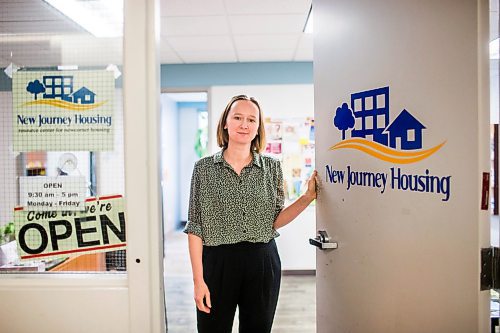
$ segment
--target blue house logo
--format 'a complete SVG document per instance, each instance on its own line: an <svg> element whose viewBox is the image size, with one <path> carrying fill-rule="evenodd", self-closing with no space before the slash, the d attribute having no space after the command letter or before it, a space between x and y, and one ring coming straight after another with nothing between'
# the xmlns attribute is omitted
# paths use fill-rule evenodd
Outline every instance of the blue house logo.
<svg viewBox="0 0 500 333"><path fill-rule="evenodd" d="M91 91L85 87L83 87L69 95L72 97L74 103L87 104L93 104L94 102L95 97L95 93Z"/></svg>
<svg viewBox="0 0 500 333"><path fill-rule="evenodd" d="M392 123L384 130L389 133L389 146L392 148L397 149L399 145L402 150L422 149L422 130L427 128L422 124L405 109L404 109Z"/></svg>
<svg viewBox="0 0 500 333"><path fill-rule="evenodd" d="M47 75L42 77L42 82L36 80L29 82L26 88L27 91L34 95L34 101L25 103L25 105L30 105L43 104L65 109L82 111L92 109L103 105L106 101L95 103L95 93L86 87L82 87L75 91L73 91L73 75ZM37 98L39 94L42 94L42 99Z"/></svg>
<svg viewBox="0 0 500 333"><path fill-rule="evenodd" d="M332 146L330 150L343 149L356 149L377 158L388 162L404 164L417 162L428 157L433 154L443 146L445 142L432 148L423 150L423 130L427 128L415 117L404 108L390 124L389 93L389 86L351 94L350 108L346 102L337 108L333 121L335 127L342 131L342 141ZM346 131L351 137L346 139Z"/></svg>

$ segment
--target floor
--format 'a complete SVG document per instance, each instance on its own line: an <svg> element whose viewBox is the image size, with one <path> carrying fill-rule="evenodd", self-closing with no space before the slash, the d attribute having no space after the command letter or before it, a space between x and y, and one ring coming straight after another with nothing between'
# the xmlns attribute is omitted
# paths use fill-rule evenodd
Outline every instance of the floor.
<svg viewBox="0 0 500 333"><path fill-rule="evenodd" d="M196 332L196 326L195 307L193 299L193 288L188 254L187 237L178 231L167 237L165 268L165 279L168 333L187 333ZM315 333L316 329L315 317L316 301L315 278L311 276L283 276L280 297L272 333ZM500 229L498 216L491 216L491 244L499 247ZM236 316L233 328L233 333L237 332L238 321Z"/></svg>
<svg viewBox="0 0 500 333"><path fill-rule="evenodd" d="M168 328L168 333L187 333L196 332L196 316L193 295L193 288L186 235L178 232L168 235L166 243L165 276L166 301ZM315 276L288 276L283 276L281 290L272 333L316 333L316 301ZM232 332L237 333L238 322L236 316Z"/></svg>

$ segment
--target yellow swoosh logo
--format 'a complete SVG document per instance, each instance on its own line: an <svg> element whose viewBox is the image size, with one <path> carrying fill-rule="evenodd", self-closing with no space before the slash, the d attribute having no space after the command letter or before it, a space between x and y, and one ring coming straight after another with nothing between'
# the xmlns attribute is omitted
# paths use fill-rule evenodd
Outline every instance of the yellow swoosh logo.
<svg viewBox="0 0 500 333"><path fill-rule="evenodd" d="M446 142L446 141L434 147L425 150L411 151L399 151L385 146L378 143L359 138L344 140L330 147L330 150L345 149L356 149L381 160L388 162L399 164L408 164L417 162L430 156L439 150Z"/></svg>
<svg viewBox="0 0 500 333"><path fill-rule="evenodd" d="M43 105L47 105L55 107L60 108L76 111L84 111L93 109L101 106L108 101L103 101L98 103L90 104L77 104L69 102L63 100L49 99L44 99L40 100L32 101L22 104L22 106Z"/></svg>

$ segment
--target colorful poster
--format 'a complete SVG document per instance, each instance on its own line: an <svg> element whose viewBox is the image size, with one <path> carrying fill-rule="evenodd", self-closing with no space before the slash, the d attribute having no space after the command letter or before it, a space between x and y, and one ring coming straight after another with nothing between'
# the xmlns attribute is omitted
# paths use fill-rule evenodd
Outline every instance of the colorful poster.
<svg viewBox="0 0 500 333"><path fill-rule="evenodd" d="M45 72L36 71L18 71L13 76L13 139L14 151L19 152L42 151L113 151L113 131L114 123L113 114L114 80L113 73L109 71L55 71Z"/></svg>
<svg viewBox="0 0 500 333"><path fill-rule="evenodd" d="M314 120L310 118L291 118L275 119L267 118L265 124L267 142L265 153L280 160L282 164L285 192L285 197L288 202L292 202L298 198L306 189L307 181L314 169Z"/></svg>
<svg viewBox="0 0 500 333"><path fill-rule="evenodd" d="M22 206L14 209L14 220L18 252L21 260L37 260L56 257L63 257L72 254L92 253L112 251L126 248L125 218L123 197L119 195L86 199L84 212L61 211L46 211L40 212L24 210Z"/></svg>

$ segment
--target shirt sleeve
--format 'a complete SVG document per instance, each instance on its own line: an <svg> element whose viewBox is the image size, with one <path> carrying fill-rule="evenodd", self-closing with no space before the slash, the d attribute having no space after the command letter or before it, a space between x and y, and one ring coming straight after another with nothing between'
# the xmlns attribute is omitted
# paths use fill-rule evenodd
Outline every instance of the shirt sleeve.
<svg viewBox="0 0 500 333"><path fill-rule="evenodd" d="M279 161L276 161L276 204L275 209L274 220L277 220L276 219L284 207L285 198L284 193L284 187L283 174L281 164Z"/></svg>
<svg viewBox="0 0 500 333"><path fill-rule="evenodd" d="M193 172L191 181L190 194L188 216L188 220L183 233L189 234L193 234L203 239L202 235L201 214L201 210L199 197L200 193L200 183L199 179L200 177L197 165L194 166Z"/></svg>

